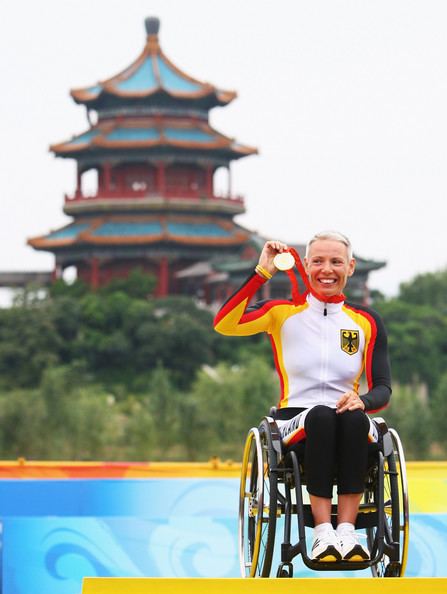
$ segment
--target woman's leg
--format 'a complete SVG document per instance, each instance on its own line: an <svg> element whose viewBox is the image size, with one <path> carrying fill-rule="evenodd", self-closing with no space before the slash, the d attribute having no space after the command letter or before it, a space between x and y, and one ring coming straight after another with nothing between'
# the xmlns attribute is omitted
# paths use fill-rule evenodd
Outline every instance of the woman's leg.
<svg viewBox="0 0 447 594"><path fill-rule="evenodd" d="M328 498L316 496L309 494L310 502L315 525L331 522L331 516L332 500Z"/></svg>
<svg viewBox="0 0 447 594"><path fill-rule="evenodd" d="M337 455L339 507L341 502L343 512L351 513L354 502L358 499L357 508L360 501L360 496L363 492L367 470L368 456L368 442L369 420L365 413L361 410L345 411L337 416ZM356 494L357 498L342 496Z"/></svg>
<svg viewBox="0 0 447 594"><path fill-rule="evenodd" d="M355 410L339 414L337 418L338 501L337 533L340 539L342 553L345 560L360 561L369 558L369 552L360 544L355 531L355 524L361 499L363 494L367 470L368 456L368 442L369 420L363 411Z"/></svg>
<svg viewBox="0 0 447 594"><path fill-rule="evenodd" d="M342 555L338 538L331 523L331 511L333 482L335 470L336 450L336 430L337 420L335 410L325 406L316 406L308 412L304 422L306 438L304 466L307 480L307 489L310 495L311 506L315 527L311 555L312 559L322 561L337 561L341 559Z"/></svg>
<svg viewBox="0 0 447 594"><path fill-rule="evenodd" d="M338 496L338 511L337 522L338 524L345 523L349 523L355 525L356 520L360 503L363 495L363 493L358 494L346 494Z"/></svg>
<svg viewBox="0 0 447 594"><path fill-rule="evenodd" d="M334 409L319 405L312 408L307 414L304 425L306 437L305 456L304 463L307 480L307 489L309 493L317 497L332 498L333 482L335 473L336 453L336 443L337 415Z"/></svg>
<svg viewBox="0 0 447 594"><path fill-rule="evenodd" d="M307 479L307 489L309 493L315 524L330 522L331 505L336 456L336 432L337 418L335 410L328 407L319 405L311 409L306 416L305 425L306 440L304 466Z"/></svg>

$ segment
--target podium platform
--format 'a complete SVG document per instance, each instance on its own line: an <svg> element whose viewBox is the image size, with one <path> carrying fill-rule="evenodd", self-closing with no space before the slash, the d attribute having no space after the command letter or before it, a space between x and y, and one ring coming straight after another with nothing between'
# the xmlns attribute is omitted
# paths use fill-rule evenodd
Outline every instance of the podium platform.
<svg viewBox="0 0 447 594"><path fill-rule="evenodd" d="M361 578L357 579L339 578L256 579L226 578L217 579L197 578L193 579L185 578L84 578L82 594L240 594L294 594L299 591L309 594L318 594L330 592L332 594L346 594L354 590L358 594L415 594L419 592L426 592L432 594L445 594L447 590L447 578Z"/></svg>

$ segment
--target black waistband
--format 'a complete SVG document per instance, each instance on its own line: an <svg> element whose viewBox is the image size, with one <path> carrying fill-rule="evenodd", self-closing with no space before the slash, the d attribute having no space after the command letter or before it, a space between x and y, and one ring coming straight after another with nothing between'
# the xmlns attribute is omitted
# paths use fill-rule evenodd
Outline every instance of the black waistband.
<svg viewBox="0 0 447 594"><path fill-rule="evenodd" d="M274 415L275 420L289 420L291 419L298 414L306 410L305 408L291 407L285 407L287 408L277 409Z"/></svg>

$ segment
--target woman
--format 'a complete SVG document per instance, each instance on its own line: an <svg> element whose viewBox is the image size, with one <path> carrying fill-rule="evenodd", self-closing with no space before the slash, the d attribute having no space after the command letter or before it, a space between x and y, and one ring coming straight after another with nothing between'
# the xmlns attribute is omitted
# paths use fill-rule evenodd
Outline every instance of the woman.
<svg viewBox="0 0 447 594"><path fill-rule="evenodd" d="M367 466L368 441L377 441L374 426L365 413L379 410L387 405L391 394L391 385L386 333L380 318L372 309L346 302L343 292L349 277L354 273L355 264L349 239L337 232L324 232L314 236L308 243L304 265L309 290L298 303L285 300L266 300L249 307L250 298L278 271L273 262L275 255L288 250L287 245L279 241L266 241L254 273L238 291L222 306L215 319L215 329L222 334L244 336L266 331L270 336L281 387L281 397L275 418L285 445L289 446L305 439L305 467L315 528L311 557L316 560L327 561L349 560L356 561L369 559L369 552L359 542L355 529L355 523L364 488ZM334 476L337 482L338 498L337 530L332 529L331 508ZM359 380L365 371L369 391L359 396Z"/></svg>

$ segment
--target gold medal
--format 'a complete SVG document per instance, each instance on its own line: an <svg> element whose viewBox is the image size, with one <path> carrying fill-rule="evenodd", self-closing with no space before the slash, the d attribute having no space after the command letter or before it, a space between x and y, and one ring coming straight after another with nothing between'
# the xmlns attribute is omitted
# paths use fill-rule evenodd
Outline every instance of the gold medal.
<svg viewBox="0 0 447 594"><path fill-rule="evenodd" d="M279 253L274 257L273 262L274 265L278 270L283 271L289 270L295 266L295 260L293 256L290 252L283 252Z"/></svg>

